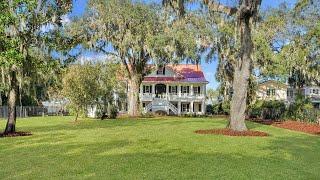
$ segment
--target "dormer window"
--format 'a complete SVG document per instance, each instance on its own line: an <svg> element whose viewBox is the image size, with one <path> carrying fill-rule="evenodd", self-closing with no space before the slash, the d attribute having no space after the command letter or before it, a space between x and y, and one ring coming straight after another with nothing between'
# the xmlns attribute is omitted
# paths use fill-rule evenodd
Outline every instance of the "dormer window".
<svg viewBox="0 0 320 180"><path fill-rule="evenodd" d="M161 67L157 70L156 74L159 75L165 75L165 67Z"/></svg>

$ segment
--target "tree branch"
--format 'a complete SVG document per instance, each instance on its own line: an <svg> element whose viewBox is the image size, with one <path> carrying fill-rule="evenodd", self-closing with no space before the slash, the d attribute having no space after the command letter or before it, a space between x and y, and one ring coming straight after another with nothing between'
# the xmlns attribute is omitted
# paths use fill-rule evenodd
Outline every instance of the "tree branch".
<svg viewBox="0 0 320 180"><path fill-rule="evenodd" d="M211 10L217 12L223 13L228 15L231 16L237 13L238 9L235 7L230 7L222 5L219 3L214 2L211 0L203 0L203 3L207 5L210 11Z"/></svg>

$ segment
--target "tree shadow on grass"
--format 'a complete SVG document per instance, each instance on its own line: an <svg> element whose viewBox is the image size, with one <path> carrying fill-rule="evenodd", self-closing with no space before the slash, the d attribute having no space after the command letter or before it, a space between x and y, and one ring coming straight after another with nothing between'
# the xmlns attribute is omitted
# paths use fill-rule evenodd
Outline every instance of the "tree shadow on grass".
<svg viewBox="0 0 320 180"><path fill-rule="evenodd" d="M195 118L171 118L167 119L161 118L152 118L148 119L140 119L130 120L126 119L114 120L102 120L104 121L99 120L89 119L79 121L77 124L72 123L72 121L68 120L60 122L55 125L49 124L45 124L38 126L32 127L34 126L19 128L25 131L29 131L33 133L49 133L55 131L63 131L68 130L66 131L81 130L93 130L98 128L101 129L107 129L119 127L129 127L152 126L163 126L170 125L168 126L181 125L185 125L187 126L195 124L199 125L204 124L209 124L207 125L213 124L211 126L227 124L222 120L214 120L206 118L205 119Z"/></svg>
<svg viewBox="0 0 320 180"><path fill-rule="evenodd" d="M142 139L138 142L131 142L127 140L117 140L95 143L74 143L52 144L44 144L32 147L27 147L13 151L17 155L25 154L25 157L21 158L8 157L8 163L20 163L24 169L16 168L15 170L16 174L14 178L34 177L55 178L85 178L83 177L110 179L291 179L317 179L320 175L320 171L317 171L320 145L319 139L307 136L302 137L297 137L275 138L266 147L256 149L262 152L230 153L231 152L214 151L200 152L194 149L176 148L165 146L161 149L159 141L150 139ZM4 175L8 175L10 170L0 166ZM1 150L5 153L9 153L8 150ZM139 147L142 143L146 147Z"/></svg>

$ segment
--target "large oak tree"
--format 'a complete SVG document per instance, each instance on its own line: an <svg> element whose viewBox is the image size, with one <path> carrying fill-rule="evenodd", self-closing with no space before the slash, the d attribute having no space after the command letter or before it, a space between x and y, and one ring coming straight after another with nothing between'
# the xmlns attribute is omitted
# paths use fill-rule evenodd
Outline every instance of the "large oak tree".
<svg viewBox="0 0 320 180"><path fill-rule="evenodd" d="M199 58L197 52L204 51L197 44L195 37L199 30L192 26L182 26L185 22L191 19L183 19L173 22L167 19L157 6L153 6L129 0L90 0L87 10L83 18L76 20L70 28L71 35L82 40L86 47L107 55L114 56L120 60L127 74L126 78L128 82L128 112L130 116L136 116L140 115L139 88L144 77L148 72L148 64L153 64L162 65L169 62L177 62L183 59L188 59L190 60Z"/></svg>
<svg viewBox="0 0 320 180"><path fill-rule="evenodd" d="M8 104L8 120L5 129L4 134L14 133L16 130L16 106L18 91L18 85L17 75L20 70L33 63L34 57L31 56L35 54L30 52L36 49L42 52L49 52L45 45L48 41L52 28L61 25L62 16L70 11L72 2L71 0L59 0L55 1L51 0L9 0L9 1L0 1L0 8L1 12L0 17L0 64L8 70L9 87Z"/></svg>
<svg viewBox="0 0 320 180"><path fill-rule="evenodd" d="M252 58L254 47L252 39L252 30L255 22L256 22L259 12L259 8L261 4L261 0L239 0L238 5L234 7L230 7L222 4L218 2L211 0L202 0L201 2L211 11L235 18L236 28L235 34L236 38L236 59L233 66L234 69L232 85L233 93L231 102L230 119L228 127L234 130L239 131L246 131L247 129L245 122L246 111L247 103L247 97L250 74L251 74ZM178 9L179 15L184 15L185 12L184 8L186 0L163 0L164 5L174 7L172 8Z"/></svg>

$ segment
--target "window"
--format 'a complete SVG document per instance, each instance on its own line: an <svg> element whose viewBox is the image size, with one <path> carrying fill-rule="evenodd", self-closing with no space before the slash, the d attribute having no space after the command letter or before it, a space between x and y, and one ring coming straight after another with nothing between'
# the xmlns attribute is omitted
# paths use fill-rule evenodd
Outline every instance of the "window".
<svg viewBox="0 0 320 180"><path fill-rule="evenodd" d="M165 67L162 67L158 69L156 73L158 75L165 75Z"/></svg>
<svg viewBox="0 0 320 180"><path fill-rule="evenodd" d="M267 89L267 96L275 96L275 89Z"/></svg>
<svg viewBox="0 0 320 180"><path fill-rule="evenodd" d="M319 94L319 89L313 89L313 94Z"/></svg>
<svg viewBox="0 0 320 180"><path fill-rule="evenodd" d="M182 107L181 111L184 112L189 112L189 104L182 104L181 109Z"/></svg>
<svg viewBox="0 0 320 180"><path fill-rule="evenodd" d="M152 86L150 85L144 85L143 88L143 93L152 93Z"/></svg>
<svg viewBox="0 0 320 180"><path fill-rule="evenodd" d="M199 105L198 109L200 113L202 110L202 104L199 104Z"/></svg>
<svg viewBox="0 0 320 180"><path fill-rule="evenodd" d="M287 96L292 98L293 96L293 90L287 90Z"/></svg>
<svg viewBox="0 0 320 180"><path fill-rule="evenodd" d="M189 86L181 86L181 89L182 93L189 93Z"/></svg>
<svg viewBox="0 0 320 180"><path fill-rule="evenodd" d="M197 87L193 87L194 94L200 94L201 90L200 92L201 89L200 86L195 86Z"/></svg>
<svg viewBox="0 0 320 180"><path fill-rule="evenodd" d="M177 86L169 86L169 93L176 94L177 92Z"/></svg>
<svg viewBox="0 0 320 180"><path fill-rule="evenodd" d="M147 107L146 106L146 103L142 103L143 108Z"/></svg>

